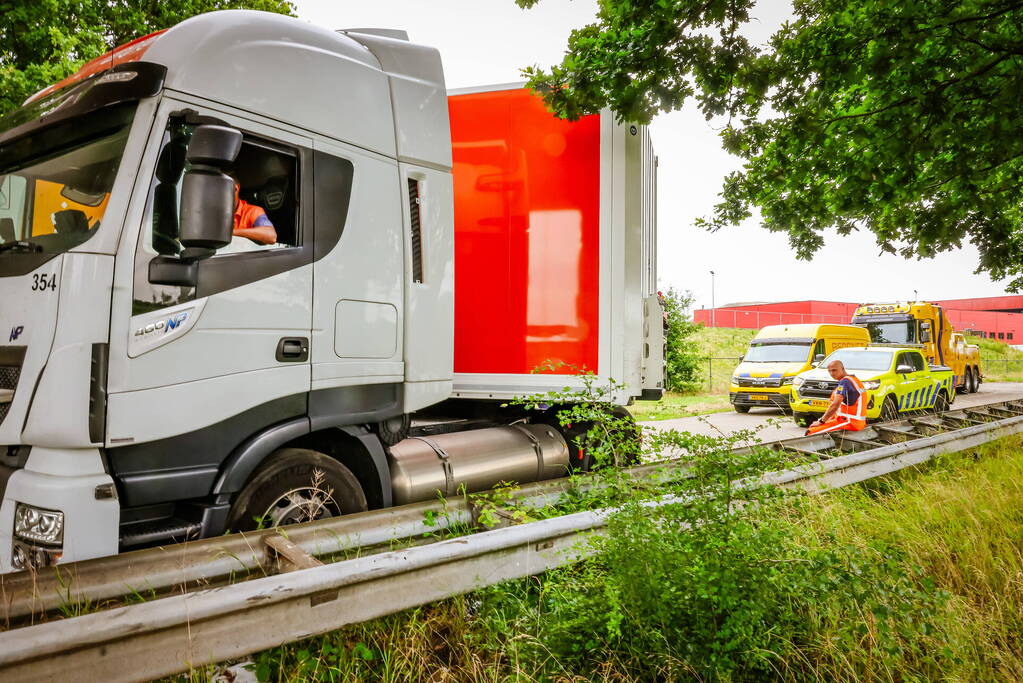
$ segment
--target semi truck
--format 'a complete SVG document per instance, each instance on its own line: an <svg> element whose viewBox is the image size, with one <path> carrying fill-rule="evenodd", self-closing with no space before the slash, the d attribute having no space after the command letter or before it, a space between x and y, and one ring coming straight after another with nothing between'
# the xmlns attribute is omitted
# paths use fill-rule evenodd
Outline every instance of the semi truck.
<svg viewBox="0 0 1023 683"><path fill-rule="evenodd" d="M874 303L861 305L854 312L851 323L867 328L873 345L887 344L903 347L907 346L920 348L930 365L951 367L953 374L953 383L959 393L973 393L978 391L983 379L978 345L967 344L963 335L955 331L940 305L927 302L914 302Z"/></svg>
<svg viewBox="0 0 1023 683"><path fill-rule="evenodd" d="M509 400L548 391L603 386L614 405L659 396L663 388L662 318L656 292L655 157L647 128L617 121L608 110L569 123L549 115L539 98L514 85L447 93L439 52L393 30L328 30L287 17L252 11L222 11L198 16L94 59L71 77L36 94L0 123L0 573L110 555L126 549L341 514L563 475L590 462L551 410L526 411ZM236 184L241 200L262 208L276 231L276 243L258 244L233 234Z"/></svg>

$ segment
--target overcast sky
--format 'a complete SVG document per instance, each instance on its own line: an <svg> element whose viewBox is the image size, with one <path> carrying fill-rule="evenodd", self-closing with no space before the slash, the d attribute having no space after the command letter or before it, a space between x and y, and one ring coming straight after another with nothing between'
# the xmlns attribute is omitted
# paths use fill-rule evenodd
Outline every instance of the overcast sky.
<svg viewBox="0 0 1023 683"><path fill-rule="evenodd" d="M844 238L831 234L813 262L796 261L784 234L771 233L759 227L756 220L712 234L693 226L695 218L708 215L716 202L723 176L739 164L721 149L717 135L721 122L706 122L693 106L684 110L660 116L650 126L659 163L659 280L663 289L672 286L693 291L696 307L711 306L711 270L715 271L715 299L717 304L748 300L777 301L805 299L852 301L907 299L918 289L920 298L933 299L992 296L1005 292L1003 286L984 275L973 275L978 257L972 246L925 261L909 261L880 253L871 235L859 234ZM532 10L520 10L512 0L359 0L295 0L300 18L328 28L396 28L408 31L411 40L436 47L442 52L448 88L521 81L520 68L535 64L546 66L559 62L571 30L594 20L596 3L591 0L543 0ZM762 0L756 13L758 21L746 34L761 44L790 13L790 3L780 0Z"/></svg>

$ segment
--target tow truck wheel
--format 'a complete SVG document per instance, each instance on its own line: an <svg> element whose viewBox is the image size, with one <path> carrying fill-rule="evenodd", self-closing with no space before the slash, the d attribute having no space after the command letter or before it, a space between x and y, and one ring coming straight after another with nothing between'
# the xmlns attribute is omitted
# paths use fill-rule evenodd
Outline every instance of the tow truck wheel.
<svg viewBox="0 0 1023 683"><path fill-rule="evenodd" d="M934 403L933 410L936 415L940 415L948 411L950 404L947 396L944 391L939 391Z"/></svg>
<svg viewBox="0 0 1023 683"><path fill-rule="evenodd" d="M358 481L349 469L331 457L309 449L287 448L271 454L255 472L235 500L228 519L228 528L237 531L246 531L323 519L367 510L367 505L364 493Z"/></svg>
<svg viewBox="0 0 1023 683"><path fill-rule="evenodd" d="M793 414L794 422L800 427L804 428L808 428L814 420L813 416L803 413L794 412Z"/></svg>
<svg viewBox="0 0 1023 683"><path fill-rule="evenodd" d="M733 404L734 410L738 413L744 414L749 413L750 407L745 405Z"/></svg>
<svg viewBox="0 0 1023 683"><path fill-rule="evenodd" d="M887 396L882 405L880 413L880 420L885 422L899 419L899 414L897 405L894 399L890 396Z"/></svg>

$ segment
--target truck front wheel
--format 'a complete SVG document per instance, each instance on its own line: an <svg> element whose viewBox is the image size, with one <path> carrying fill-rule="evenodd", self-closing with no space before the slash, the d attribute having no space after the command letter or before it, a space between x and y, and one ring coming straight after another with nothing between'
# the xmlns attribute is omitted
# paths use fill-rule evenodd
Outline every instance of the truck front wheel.
<svg viewBox="0 0 1023 683"><path fill-rule="evenodd" d="M235 531L246 531L316 520L367 510L365 495L357 479L348 468L327 455L307 449L287 448L271 454L255 472L235 500L228 521L228 528Z"/></svg>

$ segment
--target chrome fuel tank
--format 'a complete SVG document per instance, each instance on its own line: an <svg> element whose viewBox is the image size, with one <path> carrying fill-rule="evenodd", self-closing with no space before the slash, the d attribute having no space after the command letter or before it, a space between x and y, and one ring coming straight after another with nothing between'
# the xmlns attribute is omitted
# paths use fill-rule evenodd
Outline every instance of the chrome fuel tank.
<svg viewBox="0 0 1023 683"><path fill-rule="evenodd" d="M568 448L564 438L550 426L539 424L521 424L430 436L408 438L391 447L389 452L394 504L402 504L431 499L438 495L451 496L463 492L470 493L486 490L501 482L523 483L563 476L568 472L569 459Z"/></svg>

